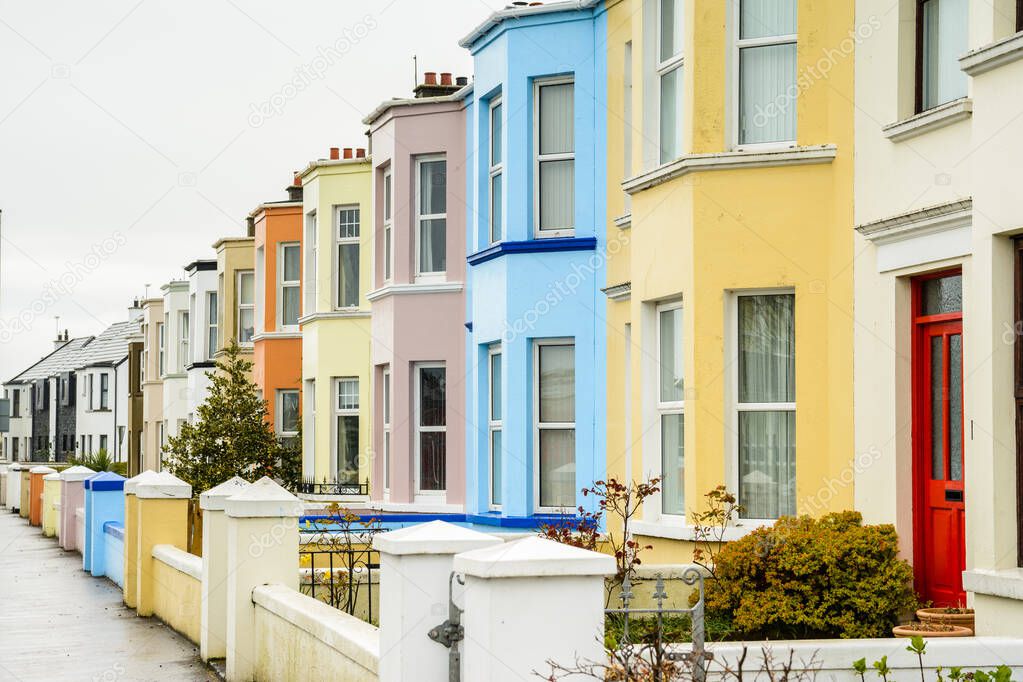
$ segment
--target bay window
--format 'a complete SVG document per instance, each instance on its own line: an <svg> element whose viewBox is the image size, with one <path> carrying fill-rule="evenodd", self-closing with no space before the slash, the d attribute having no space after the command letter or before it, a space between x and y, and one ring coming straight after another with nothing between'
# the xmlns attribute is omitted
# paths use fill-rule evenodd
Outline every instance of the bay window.
<svg viewBox="0 0 1023 682"><path fill-rule="evenodd" d="M502 451L503 429L502 378L502 354L500 345L496 344L489 349L488 356L489 379L488 424L490 463L490 507L499 509L502 504Z"/></svg>
<svg viewBox="0 0 1023 682"><path fill-rule="evenodd" d="M391 169L384 170L383 183L383 228L384 232L383 239L383 260L384 282L392 280L393 222L392 213L393 209L392 202L393 190Z"/></svg>
<svg viewBox="0 0 1023 682"><path fill-rule="evenodd" d="M657 67L659 99L659 160L662 164L675 159L681 155L683 78L683 37L682 32L683 0L659 0L657 17L658 25L658 46Z"/></svg>
<svg viewBox="0 0 1023 682"><path fill-rule="evenodd" d="M284 243L280 245L278 270L279 274L278 303L279 317L278 324L284 328L297 328L300 308L300 245L296 243Z"/></svg>
<svg viewBox="0 0 1023 682"><path fill-rule="evenodd" d="M489 194L490 208L489 212L490 232L490 243L495 243L501 241L503 237L503 124L502 117L503 107L499 97L491 101L489 113L490 125L490 153L489 164L490 190Z"/></svg>
<svg viewBox="0 0 1023 682"><path fill-rule="evenodd" d="M684 425L683 405L684 395L682 344L682 308L678 302L657 307L657 344L658 350L657 407L660 436L661 494L661 513L669 515L684 515L684 449L683 445Z"/></svg>
<svg viewBox="0 0 1023 682"><path fill-rule="evenodd" d="M534 175L535 223L537 237L571 236L574 232L575 203L574 190L574 83L571 78L536 80L534 91L535 107L534 139L535 157Z"/></svg>
<svg viewBox="0 0 1023 682"><path fill-rule="evenodd" d="M565 340L546 340L534 342L534 402L535 406L534 438L536 479L535 484L538 510L574 509L576 505L575 446L575 387L574 342Z"/></svg>
<svg viewBox="0 0 1023 682"><path fill-rule="evenodd" d="M433 156L416 159L416 193L417 197L416 226L417 276L442 276L446 268L446 160L442 157Z"/></svg>
<svg viewBox="0 0 1023 682"><path fill-rule="evenodd" d="M253 341L255 318L255 304L254 275L253 271L240 271L237 276L237 316L238 344L243 345L251 345Z"/></svg>
<svg viewBox="0 0 1023 682"><path fill-rule="evenodd" d="M218 293L214 291L209 291L206 296L207 342L207 359L212 360L217 352L219 341L218 297Z"/></svg>
<svg viewBox="0 0 1023 682"><path fill-rule="evenodd" d="M391 433L391 375L390 368L388 367L383 370L382 379L382 410L383 414L382 425L383 457L383 474L384 488L385 492L390 490Z"/></svg>
<svg viewBox="0 0 1023 682"><path fill-rule="evenodd" d="M967 74L961 70L958 58L968 50L969 0L918 0L917 11L917 111L921 112L967 95Z"/></svg>
<svg viewBox="0 0 1023 682"><path fill-rule="evenodd" d="M796 108L797 0L738 0L737 35L738 95L738 145L749 145L794 142L796 138Z"/></svg>
<svg viewBox="0 0 1023 682"><path fill-rule="evenodd" d="M444 364L432 363L420 363L415 366L414 377L415 423L415 455L417 478L416 492L428 494L444 492L446 485L446 370Z"/></svg>
<svg viewBox="0 0 1023 682"><path fill-rule="evenodd" d="M736 385L737 479L739 502L743 508L743 518L772 519L796 512L795 409L795 335L794 320L795 296L790 293L739 294L736 298Z"/></svg>
<svg viewBox="0 0 1023 682"><path fill-rule="evenodd" d="M340 309L359 307L359 290L360 264L359 260L360 210L359 206L341 206L336 208L336 258L335 265L336 295L335 306Z"/></svg>
<svg viewBox="0 0 1023 682"><path fill-rule="evenodd" d="M358 483L359 463L359 378L339 378L335 380L334 419L333 439L335 456L336 482L349 484Z"/></svg>

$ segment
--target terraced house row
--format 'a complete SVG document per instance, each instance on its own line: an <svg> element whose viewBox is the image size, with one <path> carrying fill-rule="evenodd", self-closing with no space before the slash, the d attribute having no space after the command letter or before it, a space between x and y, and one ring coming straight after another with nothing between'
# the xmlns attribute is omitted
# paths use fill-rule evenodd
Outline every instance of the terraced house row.
<svg viewBox="0 0 1023 682"><path fill-rule="evenodd" d="M1022 140L1023 12L1013 0L857 0L577 0L513 5L490 16L459 43L473 56L473 79L428 72L411 97L386 100L365 116L370 148L334 148L296 174L284 200L262 203L249 215L247 235L224 237L122 322L95 339L61 337L53 353L3 385L15 408L3 451L14 460L106 448L136 470L159 467L161 447L203 400L210 370L231 338L243 346L279 436L303 439L304 494L389 511L463 515L473 522L531 527L555 514L596 503L580 491L602 477L662 481L632 527L657 561L677 562L693 548L693 513L716 485L736 492L744 514L730 538L786 515L858 509L869 522L895 524L922 597L937 604L974 603L980 634L1023 629L1023 254L1023 209L1013 200Z"/></svg>

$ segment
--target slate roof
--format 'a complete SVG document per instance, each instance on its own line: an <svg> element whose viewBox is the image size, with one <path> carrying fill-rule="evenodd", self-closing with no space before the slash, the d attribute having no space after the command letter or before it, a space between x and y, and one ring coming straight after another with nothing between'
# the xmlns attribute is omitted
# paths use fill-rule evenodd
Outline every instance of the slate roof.
<svg viewBox="0 0 1023 682"><path fill-rule="evenodd" d="M7 383L27 383L63 372L71 371L79 367L79 360L82 350L95 337L89 336L72 339L63 346L47 355Z"/></svg>
<svg viewBox="0 0 1023 682"><path fill-rule="evenodd" d="M130 337L139 333L139 322L135 320L121 322L113 324L84 347L79 354L76 369L93 366L117 364L127 356Z"/></svg>

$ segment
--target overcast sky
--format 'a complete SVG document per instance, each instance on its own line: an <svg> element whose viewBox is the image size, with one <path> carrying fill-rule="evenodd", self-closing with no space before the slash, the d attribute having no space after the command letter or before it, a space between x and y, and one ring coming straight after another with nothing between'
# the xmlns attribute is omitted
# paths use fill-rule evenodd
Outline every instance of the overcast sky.
<svg viewBox="0 0 1023 682"><path fill-rule="evenodd" d="M366 146L361 118L384 99L412 94L414 53L420 69L471 76L471 58L456 42L505 2L497 0L401 0L282 3L265 0L136 0L28 2L0 1L0 209L3 213L0 258L0 382L11 378L50 349L57 322L74 336L95 334L124 317L131 299L183 275L182 266L195 259L215 257L211 245L218 237L244 234L244 217L260 202L283 199L292 173L335 146Z"/></svg>

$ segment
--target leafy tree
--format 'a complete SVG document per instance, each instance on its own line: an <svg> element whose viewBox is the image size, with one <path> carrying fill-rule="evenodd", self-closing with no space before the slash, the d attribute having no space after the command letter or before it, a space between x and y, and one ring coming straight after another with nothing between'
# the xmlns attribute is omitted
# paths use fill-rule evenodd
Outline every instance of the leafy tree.
<svg viewBox="0 0 1023 682"><path fill-rule="evenodd" d="M240 357L240 348L233 339L226 348L224 357L216 362L216 371L207 372L211 384L206 402L198 407L195 422L182 425L178 436L169 438L164 454L167 467L174 475L191 484L194 496L236 475L249 480L256 480L265 475L277 480L286 487L294 489L299 481L301 462L299 439L290 444L281 443L269 423L266 402L258 396L256 386L247 376L253 364Z"/></svg>

